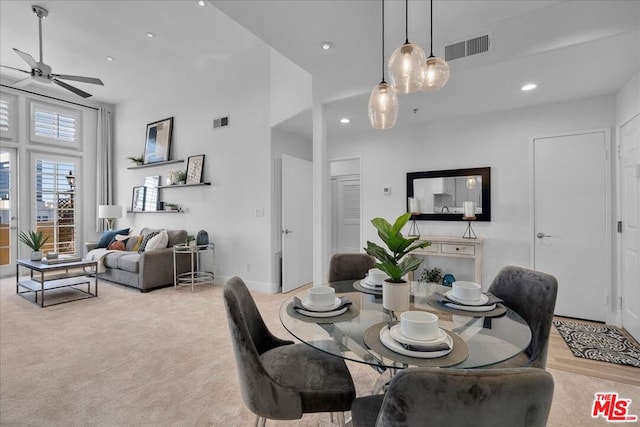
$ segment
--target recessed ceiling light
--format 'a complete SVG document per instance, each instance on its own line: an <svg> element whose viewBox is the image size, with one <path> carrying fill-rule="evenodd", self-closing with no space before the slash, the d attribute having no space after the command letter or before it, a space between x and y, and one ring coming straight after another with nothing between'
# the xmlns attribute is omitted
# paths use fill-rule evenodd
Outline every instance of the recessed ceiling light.
<svg viewBox="0 0 640 427"><path fill-rule="evenodd" d="M199 6L204 7L205 5L205 1L203 0L199 0L198 3Z"/></svg>
<svg viewBox="0 0 640 427"><path fill-rule="evenodd" d="M334 46L335 45L331 42L327 41L320 43L321 48L326 51L332 49Z"/></svg>
<svg viewBox="0 0 640 427"><path fill-rule="evenodd" d="M340 119L340 123L345 124L349 124L351 120L347 117L344 117Z"/></svg>
<svg viewBox="0 0 640 427"><path fill-rule="evenodd" d="M155 37L155 34L151 32L148 32L146 33L147 37L151 38Z"/></svg>
<svg viewBox="0 0 640 427"><path fill-rule="evenodd" d="M113 61L114 59L113 57L109 56L106 57L107 61Z"/></svg>
<svg viewBox="0 0 640 427"><path fill-rule="evenodd" d="M533 90L538 86L534 83L530 83L523 85L521 88L522 91L529 91Z"/></svg>

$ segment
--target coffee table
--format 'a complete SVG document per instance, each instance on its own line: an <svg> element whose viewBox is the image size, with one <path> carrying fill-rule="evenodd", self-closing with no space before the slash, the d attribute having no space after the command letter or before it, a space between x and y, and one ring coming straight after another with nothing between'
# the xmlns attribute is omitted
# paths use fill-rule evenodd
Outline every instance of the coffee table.
<svg viewBox="0 0 640 427"><path fill-rule="evenodd" d="M46 264L39 261L33 261L25 259L18 259L16 266L16 293L20 296L43 308L45 304L45 294L55 289L68 288L78 293L79 297L49 304L45 306L55 305L98 296L98 276L93 274L94 292L91 292L91 277L84 272L84 267L91 267L93 271L97 271L97 261L91 260L84 260L64 262L53 264ZM29 269L29 276L20 278L20 267ZM86 291L77 286L86 284Z"/></svg>

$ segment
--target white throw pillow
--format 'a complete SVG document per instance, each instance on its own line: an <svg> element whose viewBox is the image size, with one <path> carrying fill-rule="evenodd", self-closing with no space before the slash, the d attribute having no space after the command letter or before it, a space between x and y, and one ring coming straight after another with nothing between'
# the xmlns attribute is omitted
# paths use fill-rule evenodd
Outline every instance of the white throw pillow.
<svg viewBox="0 0 640 427"><path fill-rule="evenodd" d="M166 248L168 243L168 235L166 230L162 230L160 233L150 239L147 243L145 247L145 251L147 251L159 249Z"/></svg>

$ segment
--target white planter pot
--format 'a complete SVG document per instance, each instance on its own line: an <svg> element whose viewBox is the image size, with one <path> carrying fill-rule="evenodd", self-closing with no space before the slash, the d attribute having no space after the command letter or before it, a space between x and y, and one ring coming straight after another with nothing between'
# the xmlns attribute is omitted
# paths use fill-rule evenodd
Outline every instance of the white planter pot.
<svg viewBox="0 0 640 427"><path fill-rule="evenodd" d="M388 282L385 280L382 287L383 295L383 307L388 310L396 312L397 311L405 311L409 310L410 294L411 287L409 282L397 283Z"/></svg>
<svg viewBox="0 0 640 427"><path fill-rule="evenodd" d="M43 255L42 251L32 251L30 257L31 260L34 261L39 261L42 259Z"/></svg>

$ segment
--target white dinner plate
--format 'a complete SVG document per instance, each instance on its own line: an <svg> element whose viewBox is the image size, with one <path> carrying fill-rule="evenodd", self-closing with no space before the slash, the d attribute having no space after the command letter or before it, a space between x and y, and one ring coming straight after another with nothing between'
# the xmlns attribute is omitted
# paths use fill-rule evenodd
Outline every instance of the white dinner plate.
<svg viewBox="0 0 640 427"><path fill-rule="evenodd" d="M470 301L461 299L454 296L452 291L450 290L445 293L446 297L452 301L464 305L472 306L476 306L483 305L487 303L489 299L487 295L483 294L481 294L480 300L476 301Z"/></svg>
<svg viewBox="0 0 640 427"><path fill-rule="evenodd" d="M451 348L447 350L428 352L422 352L406 350L397 342L391 337L389 327L383 326L380 331L380 340L383 345L394 352L411 357L422 358L435 358L445 356L453 350L453 341L447 333L447 339L446 341Z"/></svg>
<svg viewBox="0 0 640 427"><path fill-rule="evenodd" d="M375 290L382 290L382 285L377 285L371 284L365 280L361 280L361 285L365 288Z"/></svg>
<svg viewBox="0 0 640 427"><path fill-rule="evenodd" d="M310 317L323 318L332 317L340 315L344 313L348 310L349 306L345 307L342 307L344 308L338 310L326 312L314 312L301 309L296 309L297 312L303 315Z"/></svg>
<svg viewBox="0 0 640 427"><path fill-rule="evenodd" d="M304 297L301 301L302 306L307 309L310 310L322 312L332 311L339 307L342 303L341 299L336 297L333 304L329 306L317 306L310 303L308 297Z"/></svg>
<svg viewBox="0 0 640 427"><path fill-rule="evenodd" d="M477 312L485 312L493 310L496 308L496 304L494 304L487 306L476 306L460 305L452 303L446 302L442 303L448 307L459 310Z"/></svg>
<svg viewBox="0 0 640 427"><path fill-rule="evenodd" d="M398 342L407 344L412 345L435 345L444 342L448 339L448 334L441 328L439 328L439 335L436 339L430 340L417 340L404 336L401 331L401 324L396 324L390 328L390 334L391 338Z"/></svg>

